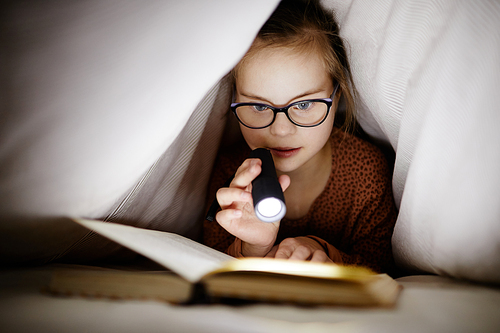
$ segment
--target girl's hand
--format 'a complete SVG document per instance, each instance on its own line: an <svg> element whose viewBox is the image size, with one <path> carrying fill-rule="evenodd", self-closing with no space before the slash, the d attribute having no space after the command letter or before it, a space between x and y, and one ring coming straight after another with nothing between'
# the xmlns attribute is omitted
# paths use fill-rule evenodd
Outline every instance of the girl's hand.
<svg viewBox="0 0 500 333"><path fill-rule="evenodd" d="M229 187L219 189L217 193L217 199L222 210L217 213L216 219L219 224L230 233L236 237L242 239L242 251L244 256L251 256L262 257L266 255L273 246L279 229L280 221L272 223L262 222L256 217L253 206L253 202L251 193L252 185L252 181L261 173L261 159L246 159L237 171ZM290 180L288 176L280 176L279 181L282 187L283 191L290 185Z"/></svg>
<svg viewBox="0 0 500 333"><path fill-rule="evenodd" d="M315 262L327 262L331 263L333 262L326 254L322 246L312 239L307 237L296 237L294 238L288 238L282 241L280 244L273 247L266 257L281 259L302 260L309 260Z"/></svg>

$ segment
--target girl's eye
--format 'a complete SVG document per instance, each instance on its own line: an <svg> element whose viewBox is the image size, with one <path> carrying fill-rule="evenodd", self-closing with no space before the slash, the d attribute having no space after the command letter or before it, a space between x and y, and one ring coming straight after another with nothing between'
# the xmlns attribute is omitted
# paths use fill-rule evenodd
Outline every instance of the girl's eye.
<svg viewBox="0 0 500 333"><path fill-rule="evenodd" d="M253 108L257 111L261 112L266 110L267 109L269 108L263 105L253 105Z"/></svg>
<svg viewBox="0 0 500 333"><path fill-rule="evenodd" d="M313 102L300 102L294 106L296 107L296 108L303 111L306 110L308 110L313 104Z"/></svg>

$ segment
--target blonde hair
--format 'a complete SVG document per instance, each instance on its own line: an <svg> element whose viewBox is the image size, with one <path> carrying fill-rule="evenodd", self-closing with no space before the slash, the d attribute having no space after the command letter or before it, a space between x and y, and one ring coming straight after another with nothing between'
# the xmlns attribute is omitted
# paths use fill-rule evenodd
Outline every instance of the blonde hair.
<svg viewBox="0 0 500 333"><path fill-rule="evenodd" d="M235 80L238 76L239 71L246 61L261 49L271 47L275 48L286 47L302 53L318 52L324 61L324 65L333 82L338 82L341 98L345 104L345 117L339 125L344 131L353 131L356 123L355 98L355 88L343 41L338 32L338 27L333 17L315 0L282 0L274 12L261 29L249 50L232 71Z"/></svg>

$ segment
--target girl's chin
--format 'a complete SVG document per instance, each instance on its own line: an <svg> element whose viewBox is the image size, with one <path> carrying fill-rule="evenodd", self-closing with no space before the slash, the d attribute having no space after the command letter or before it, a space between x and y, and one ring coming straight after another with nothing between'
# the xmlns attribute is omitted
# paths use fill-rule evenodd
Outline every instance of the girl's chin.
<svg viewBox="0 0 500 333"><path fill-rule="evenodd" d="M290 162L292 161L276 161L275 159L275 165L278 175L284 174L288 174L292 173L298 169L298 165L295 163Z"/></svg>

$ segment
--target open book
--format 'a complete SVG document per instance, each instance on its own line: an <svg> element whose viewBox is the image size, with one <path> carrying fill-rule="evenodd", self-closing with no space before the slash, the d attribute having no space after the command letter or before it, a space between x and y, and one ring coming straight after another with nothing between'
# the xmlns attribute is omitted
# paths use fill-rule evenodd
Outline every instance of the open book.
<svg viewBox="0 0 500 333"><path fill-rule="evenodd" d="M376 274L365 268L299 261L259 258L237 259L177 234L91 220L75 219L74 221L152 260L171 271L150 272L103 269L69 268L55 270L48 290L53 293L118 298L152 298L177 303L196 302L201 299L212 301L223 299L237 299L308 304L319 304L359 306L391 306L395 304L400 290L399 284L386 274Z"/></svg>

